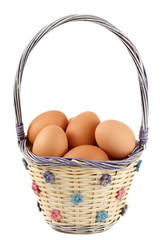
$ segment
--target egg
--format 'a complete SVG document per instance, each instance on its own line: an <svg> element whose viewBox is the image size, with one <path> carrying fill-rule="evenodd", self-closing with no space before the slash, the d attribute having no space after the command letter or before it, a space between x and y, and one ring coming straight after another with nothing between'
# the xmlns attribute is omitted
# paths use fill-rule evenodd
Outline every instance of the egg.
<svg viewBox="0 0 168 240"><path fill-rule="evenodd" d="M113 120L106 120L98 125L96 129L95 134L96 141L99 147L103 149L108 155L110 157L113 159L123 159L125 158L132 152L135 147L136 143L135 136L131 129L125 124L119 121Z"/></svg>
<svg viewBox="0 0 168 240"><path fill-rule="evenodd" d="M68 120L68 126L70 123L73 119L73 117L69 119Z"/></svg>
<svg viewBox="0 0 168 240"><path fill-rule="evenodd" d="M58 157L62 157L68 150L68 141L65 133L61 127L54 125L49 125L41 130L37 136L34 142L32 149L32 151L35 155L40 156Z"/></svg>
<svg viewBox="0 0 168 240"><path fill-rule="evenodd" d="M103 150L96 146L90 145L82 145L78 146L72 149L64 155L64 157L71 158L81 158L91 160L101 161L105 161L109 160L108 156L107 155Z"/></svg>
<svg viewBox="0 0 168 240"><path fill-rule="evenodd" d="M28 134L27 134L29 142L33 144L34 141L39 132L44 128L49 125L56 125L60 127L64 130L65 130L68 124L68 120L65 114L59 111L54 110L52 111L48 111L41 114L36 117L31 123L28 129Z"/></svg>
<svg viewBox="0 0 168 240"><path fill-rule="evenodd" d="M66 130L66 134L68 139L69 147L70 149L80 145L96 145L95 136L95 130L97 126L100 122L100 120L96 114L92 112L88 111L86 112L84 112L78 115L71 120Z"/></svg>

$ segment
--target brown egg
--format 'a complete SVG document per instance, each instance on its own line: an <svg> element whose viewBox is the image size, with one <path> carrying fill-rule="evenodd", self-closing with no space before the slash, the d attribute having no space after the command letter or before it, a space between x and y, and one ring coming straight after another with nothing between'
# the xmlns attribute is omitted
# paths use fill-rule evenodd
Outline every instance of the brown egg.
<svg viewBox="0 0 168 240"><path fill-rule="evenodd" d="M66 134L68 138L69 148L73 148L80 145L96 145L95 136L95 130L100 121L98 117L95 113L87 111L80 114L73 118L69 124L66 130Z"/></svg>
<svg viewBox="0 0 168 240"><path fill-rule="evenodd" d="M56 125L60 127L64 130L65 130L68 124L68 120L64 113L61 113L63 112L52 110L54 111L48 111L41 114L36 117L31 123L28 129L28 138L29 142L33 144L34 141L39 132L44 128L49 125Z"/></svg>
<svg viewBox="0 0 168 240"><path fill-rule="evenodd" d="M68 126L70 123L73 119L73 117L69 119L68 120Z"/></svg>
<svg viewBox="0 0 168 240"><path fill-rule="evenodd" d="M68 141L65 133L61 127L54 125L49 125L41 130L37 136L35 140L33 145L32 152L36 155L41 156L58 157L62 157L68 150Z"/></svg>
<svg viewBox="0 0 168 240"><path fill-rule="evenodd" d="M103 149L111 158L118 159L123 159L127 157L133 150L135 147L136 142L134 133L132 131L127 125L119 121L113 120L108 120L99 124L96 129L95 133L96 141L99 147Z"/></svg>
<svg viewBox="0 0 168 240"><path fill-rule="evenodd" d="M78 146L72 149L64 155L64 157L75 158L81 158L91 160L101 161L105 161L109 160L108 156L107 155L103 150L96 146L90 145L82 145Z"/></svg>

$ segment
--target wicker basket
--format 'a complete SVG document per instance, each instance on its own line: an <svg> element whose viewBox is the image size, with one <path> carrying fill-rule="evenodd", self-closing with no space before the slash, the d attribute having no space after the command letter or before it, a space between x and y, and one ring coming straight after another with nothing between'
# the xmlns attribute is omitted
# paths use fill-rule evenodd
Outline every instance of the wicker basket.
<svg viewBox="0 0 168 240"><path fill-rule="evenodd" d="M43 213L44 218L53 229L70 233L87 233L100 232L109 229L124 213L127 207L126 202L127 196L135 173L140 163L139 159L146 145L148 134L148 89L147 78L143 63L137 50L130 40L120 31L110 23L98 17L87 15L71 15L60 19L45 27L40 31L37 34L28 45L22 55L20 61L16 76L14 88L14 102L16 118L16 127L19 147L24 156L26 167L29 171L33 183L32 187L38 198L38 204ZM56 27L63 24L72 21L89 21L100 25L117 35L127 48L134 62L137 69L140 88L142 107L142 123L141 125L139 139L134 150L127 159L116 161L108 161L104 162L81 159L74 159L54 157L38 157L31 153L27 145L27 139L24 133L21 110L20 97L20 91L23 71L28 57L31 51L44 35Z"/></svg>

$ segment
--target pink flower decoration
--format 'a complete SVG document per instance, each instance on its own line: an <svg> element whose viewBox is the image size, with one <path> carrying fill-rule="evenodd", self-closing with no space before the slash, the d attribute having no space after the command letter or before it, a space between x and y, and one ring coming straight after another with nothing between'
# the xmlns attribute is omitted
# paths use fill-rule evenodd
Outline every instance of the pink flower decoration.
<svg viewBox="0 0 168 240"><path fill-rule="evenodd" d="M56 222L60 221L62 217L61 216L59 210L51 210L51 218Z"/></svg>
<svg viewBox="0 0 168 240"><path fill-rule="evenodd" d="M37 184L33 182L32 184L32 188L35 194L38 195L40 192L39 188Z"/></svg>
<svg viewBox="0 0 168 240"><path fill-rule="evenodd" d="M122 189L118 191L118 193L116 197L116 199L121 201L125 195L126 194L126 190L127 189L123 188Z"/></svg>

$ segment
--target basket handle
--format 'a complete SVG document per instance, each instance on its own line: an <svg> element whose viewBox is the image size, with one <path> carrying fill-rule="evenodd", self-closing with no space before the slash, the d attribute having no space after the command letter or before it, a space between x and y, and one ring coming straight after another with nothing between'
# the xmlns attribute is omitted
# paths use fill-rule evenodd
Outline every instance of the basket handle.
<svg viewBox="0 0 168 240"><path fill-rule="evenodd" d="M95 16L89 15L69 15L57 20L43 28L36 34L25 49L21 57L17 71L15 80L14 89L14 102L16 121L16 128L19 145L24 138L25 140L25 135L22 121L22 117L20 97L21 84L22 80L23 71L29 55L31 51L41 39L42 37L55 28L65 23L73 21L86 21L95 23L100 25L106 28L113 33L119 37L119 38L127 48L134 62L137 69L139 83L141 96L142 113L142 117L140 130L139 137L140 143L144 148L148 139L148 84L147 77L143 63L137 50L133 43L118 29L114 26L105 20L101 18Z"/></svg>

